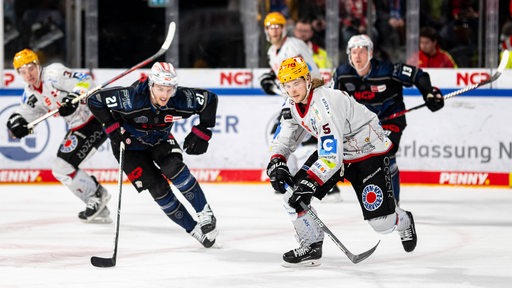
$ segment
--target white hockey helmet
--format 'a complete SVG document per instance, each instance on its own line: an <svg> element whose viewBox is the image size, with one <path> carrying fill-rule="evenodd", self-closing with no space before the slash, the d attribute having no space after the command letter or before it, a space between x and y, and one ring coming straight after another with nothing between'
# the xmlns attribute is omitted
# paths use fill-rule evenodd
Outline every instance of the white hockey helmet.
<svg viewBox="0 0 512 288"><path fill-rule="evenodd" d="M369 52L373 52L373 43L369 36L368 36L364 34L360 34L362 35L355 35L350 38L347 45L346 52L349 55L352 48L359 47L366 47L368 51Z"/></svg>
<svg viewBox="0 0 512 288"><path fill-rule="evenodd" d="M175 69L171 63L163 62L157 62L153 64L153 65L149 74L149 85L152 86L155 84L166 86L170 86L175 87L178 85L178 79L177 74Z"/></svg>

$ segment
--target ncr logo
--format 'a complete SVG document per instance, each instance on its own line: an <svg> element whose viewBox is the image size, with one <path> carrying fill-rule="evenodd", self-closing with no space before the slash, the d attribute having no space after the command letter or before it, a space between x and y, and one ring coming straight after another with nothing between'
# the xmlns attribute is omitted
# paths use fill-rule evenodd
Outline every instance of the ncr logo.
<svg viewBox="0 0 512 288"><path fill-rule="evenodd" d="M42 122L33 130L37 131L33 134L28 135L21 139L12 139L6 126L4 125L0 126L0 154L9 159L16 161L25 161L30 160L38 156L43 151L44 151L49 142L50 136L50 130L47 121ZM6 123L10 115L15 112L15 110L18 104L14 104L6 107L0 111L0 123Z"/></svg>

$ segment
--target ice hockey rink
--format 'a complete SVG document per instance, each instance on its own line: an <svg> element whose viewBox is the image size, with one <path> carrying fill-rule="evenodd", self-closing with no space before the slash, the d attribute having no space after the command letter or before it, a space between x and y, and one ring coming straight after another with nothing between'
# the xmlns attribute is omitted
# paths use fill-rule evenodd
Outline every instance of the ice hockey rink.
<svg viewBox="0 0 512 288"><path fill-rule="evenodd" d="M361 253L382 240L372 257L354 265L329 238L325 239L321 267L292 269L280 266L282 253L297 247L292 226L281 205L281 198L272 192L268 184L202 184L217 218L220 233L214 248L206 249L167 218L145 191L139 195L128 183L123 186L120 233L117 266L110 268L95 268L90 263L90 256L112 257L115 231L115 223L104 225L82 224L75 215L84 206L60 185L1 185L0 234L0 287L88 287L298 287L465 287L509 287L512 282L512 190L505 188L477 188L437 186L403 186L401 206L414 213L419 244L413 253L404 253L397 233L383 235L375 233L363 220L351 187L342 185L343 203L314 203L319 216L352 253ZM114 221L117 208L117 185L106 185L113 196L109 205Z"/></svg>

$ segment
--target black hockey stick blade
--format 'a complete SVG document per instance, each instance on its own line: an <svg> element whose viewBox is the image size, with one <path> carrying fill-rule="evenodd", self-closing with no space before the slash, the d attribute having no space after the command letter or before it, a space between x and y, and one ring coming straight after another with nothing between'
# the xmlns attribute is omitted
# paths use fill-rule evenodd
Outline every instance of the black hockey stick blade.
<svg viewBox="0 0 512 288"><path fill-rule="evenodd" d="M334 234L318 217L314 211L304 203L300 202L302 209L304 209L321 228L338 247L354 264L356 264L366 259L373 254L377 247L380 243L380 240L375 246L368 250L362 253L358 254L354 254L348 250Z"/></svg>
<svg viewBox="0 0 512 288"><path fill-rule="evenodd" d="M105 258L94 256L92 256L90 262L91 260L91 264L96 267L105 267L103 268L114 267L116 264L116 259L114 258Z"/></svg>
<svg viewBox="0 0 512 288"><path fill-rule="evenodd" d="M497 80L501 75L505 69L508 62L509 56L509 51L505 50L503 54L497 70L490 78L480 82L466 87L449 93L444 96L444 101L451 98L465 93L487 84L491 83ZM401 116L407 113L412 111L426 106L426 102L422 104L418 105L411 108L400 111L383 118L379 120L383 121L393 119Z"/></svg>
<svg viewBox="0 0 512 288"><path fill-rule="evenodd" d="M113 256L110 258L106 258L94 256L91 257L91 264L96 267L102 267L106 268L110 267L114 267L116 264L118 246L119 234L120 220L122 197L123 171L124 165L125 144L122 141L119 148L119 162L118 185L118 192L119 190L116 224L115 236L114 241L114 247Z"/></svg>

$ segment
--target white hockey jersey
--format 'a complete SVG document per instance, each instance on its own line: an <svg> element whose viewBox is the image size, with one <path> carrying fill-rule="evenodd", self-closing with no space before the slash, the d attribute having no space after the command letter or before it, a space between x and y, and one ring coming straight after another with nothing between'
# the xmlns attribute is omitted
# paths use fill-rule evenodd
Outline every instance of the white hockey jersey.
<svg viewBox="0 0 512 288"><path fill-rule="evenodd" d="M270 67L277 76L279 68L283 60L293 57L298 56L302 56L308 65L311 75L314 78L322 79L320 72L318 67L314 61L311 49L307 45L304 41L293 37L285 37L284 42L280 49L277 49L275 45L271 45L267 52Z"/></svg>
<svg viewBox="0 0 512 288"><path fill-rule="evenodd" d="M75 72L59 63L55 63L42 68L41 75L42 86L41 89L36 89L31 85L26 86L21 100L21 104L17 112L21 114L29 123L41 116L53 110L57 109L61 106L62 100L68 93L73 92L80 94L92 88L93 82L92 77L86 73ZM88 107L85 101L81 101L76 111L69 116L63 117L71 129L79 127L90 120L93 116Z"/></svg>
<svg viewBox="0 0 512 288"><path fill-rule="evenodd" d="M374 155L384 154L392 148L392 143L385 135L377 116L363 105L358 103L345 92L324 87L318 87L311 92L302 113L298 105L288 98L284 105L283 116L281 120L281 128L271 145L271 151L273 155L282 155L287 159L308 132L318 139L317 149L318 153L318 160L309 168L308 175L322 185L339 170L343 167L343 163L357 162Z"/></svg>

